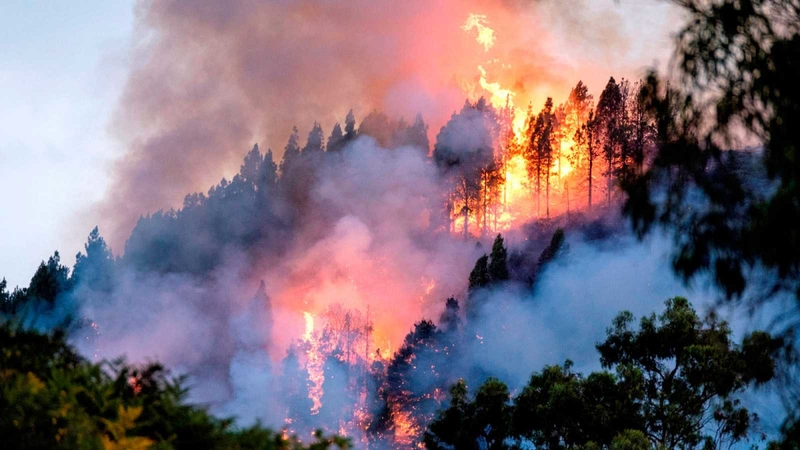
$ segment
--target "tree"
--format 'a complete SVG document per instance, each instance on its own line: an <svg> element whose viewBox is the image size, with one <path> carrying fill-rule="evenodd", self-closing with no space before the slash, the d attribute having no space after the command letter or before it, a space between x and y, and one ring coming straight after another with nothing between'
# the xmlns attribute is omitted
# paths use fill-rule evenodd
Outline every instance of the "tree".
<svg viewBox="0 0 800 450"><path fill-rule="evenodd" d="M449 407L439 413L437 419L427 427L423 437L423 441L427 449L469 448L476 444L469 432L474 432L474 428L466 426L473 414L466 384L462 378L457 383L450 387L450 400Z"/></svg>
<svg viewBox="0 0 800 450"><path fill-rule="evenodd" d="M346 116L345 121L345 131L344 138L345 144L352 142L357 136L356 127L355 129L356 123L355 118L352 108Z"/></svg>
<svg viewBox="0 0 800 450"><path fill-rule="evenodd" d="M505 281L509 279L509 273L507 265L507 250L504 246L504 241L501 234L498 234L495 239L492 248L490 256L490 260L487 267L489 279L494 283Z"/></svg>
<svg viewBox="0 0 800 450"><path fill-rule="evenodd" d="M502 442L514 447L556 449L578 448L651 449L727 448L748 436L752 430L752 415L737 398L744 390L771 379L775 370L776 352L780 343L764 332L754 332L744 338L741 345L733 344L729 327L713 315L701 321L685 298L667 300L665 310L660 316L653 315L643 318L638 329L629 328L633 318L629 312L622 312L614 321L606 340L597 346L604 369L585 376L572 370L572 363L568 360L561 366L546 366L542 371L534 373L511 403L504 385L496 380L488 380L473 399L468 398L466 385L461 381L451 388L451 404L439 413L429 426L424 439L427 448L486 448Z"/></svg>
<svg viewBox="0 0 800 450"><path fill-rule="evenodd" d="M644 85L647 109L655 118L656 149L651 163L642 174L631 176L621 183L627 195L624 209L640 236L659 226L672 233L676 247L673 262L674 270L687 280L705 273L722 290L725 299L755 311L771 301L788 295L800 302L800 242L797 225L800 221L800 159L796 158L800 133L800 92L797 81L800 74L800 10L796 2L776 0L691 0L676 2L688 15L684 28L677 34L675 58L677 76L667 80L652 72ZM780 323L786 333L794 333L798 325L797 314L790 314ZM794 402L792 417L798 417L799 392L784 392ZM689 203L703 207L686 208ZM799 385L795 380L786 386Z"/></svg>
<svg viewBox="0 0 800 450"><path fill-rule="evenodd" d="M299 132L296 126L295 126L284 149L283 157L280 166L281 174L284 175L291 170L292 165L296 163L300 156L299 137Z"/></svg>
<svg viewBox="0 0 800 450"><path fill-rule="evenodd" d="M327 144L326 151L331 152L337 152L342 150L345 144L345 140L340 124L337 122L334 126L328 140Z"/></svg>
<svg viewBox="0 0 800 450"><path fill-rule="evenodd" d="M536 188L537 204L537 215L540 211L540 204L543 174L545 178L547 216L549 217L549 187L550 171L552 167L552 160L553 104L552 99L548 98L543 108L534 120L532 116L528 118L527 135L528 141L523 153L526 160L529 180L534 179Z"/></svg>
<svg viewBox="0 0 800 450"><path fill-rule="evenodd" d="M310 132L309 132L306 144L302 149L302 153L308 155L316 153L321 153L324 148L324 134L320 124L315 121L313 126Z"/></svg>
<svg viewBox="0 0 800 450"><path fill-rule="evenodd" d="M278 168L274 160L272 150L268 149L262 159L257 175L256 182L256 188L260 198L259 203L263 205L270 199L269 195L274 195L274 190L278 181Z"/></svg>
<svg viewBox="0 0 800 450"><path fill-rule="evenodd" d="M538 267L540 271L542 267L554 260L561 254L562 254L568 249L565 240L565 234L563 228L558 228L554 233L549 244L542 252L538 260Z"/></svg>
<svg viewBox="0 0 800 450"><path fill-rule="evenodd" d="M666 87L656 74L651 74L644 87L649 111L657 117L657 150L651 166L640 176L632 177L624 186L629 198L624 209L641 235L648 232L654 223L673 229L677 246L675 269L686 278L707 271L730 299L741 297L748 283L748 270L760 265L769 271L775 281L760 287L752 298L753 306L767 300L776 292L788 292L800 299L800 241L797 237L797 224L800 220L800 185L797 181L800 164L795 155L800 134L800 91L796 82L800 58L800 11L794 3L774 0L717 1L705 2L692 0L680 3L692 18L678 36L676 56L681 75L680 84ZM725 147L740 145L742 133L757 141L764 151L742 152L723 151ZM689 192L710 205L702 210L684 208ZM743 172L736 170L739 163L750 159ZM716 113L710 121L707 112L714 109ZM752 180L762 178L770 187Z"/></svg>
<svg viewBox="0 0 800 450"><path fill-rule="evenodd" d="M414 325L413 330L406 336L400 349L396 352L387 369L386 384L384 388L387 407L390 412L389 422L395 427L399 425L401 417L410 422L405 425L414 428L430 420L439 406L438 402L429 394L436 389L446 388L447 383L437 368L446 362L446 355L442 352L440 341L441 333L430 320L422 320ZM416 442L400 442L401 445L412 446ZM417 435L412 437L414 439L418 439Z"/></svg>
<svg viewBox="0 0 800 450"><path fill-rule="evenodd" d="M466 384L461 380L450 389L451 399L450 404L429 427L424 434L423 441L427 449L446 449L450 448L467 449L507 449L505 440L509 434L511 407L509 403L510 396L507 386L496 378L490 378L480 386L473 399L469 400Z"/></svg>
<svg viewBox="0 0 800 450"><path fill-rule="evenodd" d="M605 447L609 445L616 434L624 430L641 428L637 402L639 394L635 380L621 379L608 372L595 372L586 377L572 371L572 362L568 360L561 366L547 366L539 373L534 373L527 384L515 399L512 420L514 436L532 441L538 448L554 449L571 448L592 443Z"/></svg>
<svg viewBox="0 0 800 450"><path fill-rule="evenodd" d="M602 149L606 164L605 170L607 202L610 206L613 179L620 156L622 136L622 112L624 107L622 87L612 76L600 96L597 106L595 119L598 123L597 131L602 138L603 145Z"/></svg>
<svg viewBox="0 0 800 450"><path fill-rule="evenodd" d="M430 146L428 136L429 126L424 121L422 115L418 113L415 118L414 123L408 128L405 139L405 144L418 148L427 156L430 150Z"/></svg>
<svg viewBox="0 0 800 450"><path fill-rule="evenodd" d="M50 305L54 304L59 294L70 289L69 278L69 269L60 264L60 256L57 251L48 260L46 264L42 261L34 275L27 290L27 297L31 300L40 300Z"/></svg>
<svg viewBox="0 0 800 450"><path fill-rule="evenodd" d="M477 259L474 267L469 276L469 292L471 293L490 284L491 280L488 267L488 255L483 255Z"/></svg>
<svg viewBox="0 0 800 450"><path fill-rule="evenodd" d="M482 235L487 234L489 226L489 208L491 204L496 207L500 199L500 189L503 185L504 177L501 166L497 161L493 161L481 169L481 187L482 209L481 213L482 225ZM495 209L494 219L495 217L495 229L496 227L497 213Z"/></svg>
<svg viewBox="0 0 800 450"><path fill-rule="evenodd" d="M263 157L260 152L258 144L254 144L253 148L247 153L240 168L239 174L241 175L243 181L255 190L259 176L259 171L263 162Z"/></svg>
<svg viewBox="0 0 800 450"><path fill-rule="evenodd" d="M481 182L482 170L494 160L492 133L492 120L491 107L480 101L473 104L467 101L460 112L452 115L450 119L437 135L432 157L437 166L449 184L452 194L446 205L448 211L463 216L464 224L462 231L465 238L469 237L469 223L472 213L476 211L481 192Z"/></svg>
<svg viewBox="0 0 800 450"><path fill-rule="evenodd" d="M48 448L83 449L185 449L190 448L227 449L257 448L269 450L351 448L349 440L315 433L312 441L303 444L295 437L287 438L257 424L246 428L237 427L233 420L213 417L204 408L188 403L184 379L171 377L161 365L131 366L121 361L94 364L83 359L66 342L62 333L43 334L2 323L0 327L0 364L0 432L5 446L20 450Z"/></svg>
<svg viewBox="0 0 800 450"><path fill-rule="evenodd" d="M568 129L576 130L589 121L589 115L593 109L593 96L589 94L588 87L580 80L571 91L565 106L565 121Z"/></svg>
<svg viewBox="0 0 800 450"><path fill-rule="evenodd" d="M446 300L445 308L439 320L439 328L446 332L450 332L457 331L461 324L461 320L458 314L460 309L458 301L453 297L451 297ZM1 288L4 285L0 285Z"/></svg>
<svg viewBox="0 0 800 450"><path fill-rule="evenodd" d="M630 163L626 170L633 170L637 174L641 174L644 168L645 160L651 149L654 143L654 127L652 115L647 106L648 99L647 98L648 92L642 81L638 81L633 89L634 95L630 96L626 107L628 111L628 115L630 119L630 141L631 139ZM626 174L622 174L623 178L630 176Z"/></svg>
<svg viewBox="0 0 800 450"><path fill-rule="evenodd" d="M774 354L780 343L763 332L754 332L746 337L740 347L731 342L731 331L728 324L712 315L702 321L686 299L678 297L666 301L666 309L660 316L652 315L642 318L638 330L630 328L634 318L630 312L622 312L614 321L605 341L597 345L603 366L622 372L634 373L641 379L643 431L654 445L669 449L686 446L694 446L706 440L717 446L727 442L734 443L744 438L749 430L753 416L734 397L750 386L767 382L774 376ZM716 433L707 434L712 425L716 426Z"/></svg>
<svg viewBox="0 0 800 450"><path fill-rule="evenodd" d="M381 147L387 148L393 145L394 138L398 129L398 125L392 122L385 113L373 110L363 119L358 129L358 136L366 135L373 137Z"/></svg>
<svg viewBox="0 0 800 450"><path fill-rule="evenodd" d="M76 261L72 273L70 283L74 286L78 286L83 283L88 288L97 291L109 291L113 288L115 264L111 250L107 245L104 239L100 236L98 227L95 227L89 234L87 243L84 245L85 255L79 252L76 256Z"/></svg>
<svg viewBox="0 0 800 450"><path fill-rule="evenodd" d="M284 402L286 409L286 416L293 429L299 431L307 430L308 426L304 421L308 416L313 406L313 402L309 397L310 383L308 371L301 365L298 356L298 348L293 342L289 347L282 363L281 380L281 385L283 388Z"/></svg>

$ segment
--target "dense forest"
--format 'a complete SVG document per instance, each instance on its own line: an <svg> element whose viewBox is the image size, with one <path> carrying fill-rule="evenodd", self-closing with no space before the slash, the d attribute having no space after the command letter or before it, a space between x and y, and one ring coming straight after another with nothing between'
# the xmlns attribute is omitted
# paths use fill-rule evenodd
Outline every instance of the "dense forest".
<svg viewBox="0 0 800 450"><path fill-rule="evenodd" d="M580 81L559 106L550 97L537 113L531 105L525 112L480 98L465 103L434 136L419 114L411 123L373 110L358 124L353 110L328 134L315 122L303 144L294 127L279 162L256 145L245 155L238 173L203 192L186 195L182 207L143 215L116 256L96 227L70 270L57 252L40 264L27 286L12 288L0 280L0 436L12 448L277 448L581 449L800 448L796 304L800 296L800 175L796 144L800 141L800 3L775 0L679 1L689 18L677 41L674 77L652 74L637 83L611 78L596 100ZM716 289L717 306L774 316L767 331L749 329L739 334L717 311L679 296L664 299L663 308L637 318L631 311L618 311L601 341L584 343L595 355L594 370L580 372L571 358L528 368L520 354L541 343L525 338L532 307L561 299L539 293L546 276L575 260L571 247L588 243L612 248L631 233L641 239L660 232L673 237L672 269L683 281L704 280ZM779 430L764 428L749 398L777 392L784 418ZM165 362L145 364L154 347Z"/></svg>

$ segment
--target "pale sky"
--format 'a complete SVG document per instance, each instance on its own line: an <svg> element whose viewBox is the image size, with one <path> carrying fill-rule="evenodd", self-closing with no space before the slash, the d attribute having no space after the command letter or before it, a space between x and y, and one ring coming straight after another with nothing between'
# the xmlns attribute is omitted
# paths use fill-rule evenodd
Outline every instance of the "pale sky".
<svg viewBox="0 0 800 450"><path fill-rule="evenodd" d="M0 4L0 196L0 278L6 277L10 285L27 285L39 262L59 249L65 263L70 267L93 225L88 213L90 206L102 197L108 181L106 168L120 150L107 133L106 127L124 83L133 22L133 9L131 0L84 0L77 2L65 0L3 0Z"/></svg>

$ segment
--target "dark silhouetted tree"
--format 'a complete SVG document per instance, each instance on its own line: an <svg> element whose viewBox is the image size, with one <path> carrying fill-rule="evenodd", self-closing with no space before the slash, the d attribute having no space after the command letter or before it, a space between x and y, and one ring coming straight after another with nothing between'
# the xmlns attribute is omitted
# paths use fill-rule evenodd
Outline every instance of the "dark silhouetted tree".
<svg viewBox="0 0 800 450"><path fill-rule="evenodd" d="M491 282L495 283L505 281L509 279L509 273L507 263L507 251L502 237L499 233L494 240L488 265L488 274Z"/></svg>
<svg viewBox="0 0 800 450"><path fill-rule="evenodd" d="M97 291L110 291L113 287L115 279L115 262L111 251L104 239L100 236L98 227L95 227L89 234L87 243L84 245L85 255L79 252L76 256L76 261L72 272L71 283L74 286L80 286L81 284L90 289Z"/></svg>
<svg viewBox="0 0 800 450"><path fill-rule="evenodd" d="M346 116L345 121L345 130L344 138L345 144L352 142L357 137L356 126L356 122L354 114L352 108Z"/></svg>
<svg viewBox="0 0 800 450"><path fill-rule="evenodd" d="M327 144L326 151L331 152L336 152L341 151L345 143L345 140L340 124L337 122L334 126L330 135L328 139Z"/></svg>
<svg viewBox="0 0 800 450"><path fill-rule="evenodd" d="M291 166L296 163L300 155L299 136L299 132L296 126L295 126L284 149L283 157L280 166L281 174L284 175L291 170Z"/></svg>
<svg viewBox="0 0 800 450"><path fill-rule="evenodd" d="M439 328L446 332L457 331L461 324L461 320L459 316L459 304L457 299L451 297L446 300L445 308L439 320Z"/></svg>
<svg viewBox="0 0 800 450"><path fill-rule="evenodd" d="M60 256L57 251L50 257L46 263L42 261L34 275L27 290L27 296L29 300L37 299L45 302L51 305L56 301L58 295L70 289L69 276L69 269L60 264Z"/></svg>
<svg viewBox="0 0 800 450"><path fill-rule="evenodd" d="M308 135L306 143L302 150L302 154L306 154L321 153L324 149L324 134L320 124L315 121L313 126L311 130Z"/></svg>
<svg viewBox="0 0 800 450"><path fill-rule="evenodd" d="M731 342L731 331L726 322L717 320L713 315L703 322L686 299L677 297L667 301L665 311L659 316L653 315L642 318L638 329L632 329L633 315L627 311L618 315L608 333L607 340L597 345L603 367L635 373L641 380L643 430L653 444L665 448L693 446L707 440L717 448L721 445L737 442L745 437L751 425L751 415L734 397L750 385L765 383L773 378L775 365L773 357L780 344L764 332L755 332L747 336L740 347ZM712 423L718 427L712 434L707 434Z"/></svg>

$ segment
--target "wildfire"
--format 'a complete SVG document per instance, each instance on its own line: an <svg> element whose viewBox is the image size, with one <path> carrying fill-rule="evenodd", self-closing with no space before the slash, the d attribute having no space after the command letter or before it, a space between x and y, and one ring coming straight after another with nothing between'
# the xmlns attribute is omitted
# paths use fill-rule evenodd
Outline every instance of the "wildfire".
<svg viewBox="0 0 800 450"><path fill-rule="evenodd" d="M574 137L581 123L572 116L567 117L566 106L550 106L544 120L529 107L525 112L514 104L522 94L490 76L489 64L503 70L509 70L512 66L493 59L477 66L477 83L463 85L464 91L474 102L480 95L489 102L498 116L499 133L494 137L494 165L500 169L484 169L493 173L481 175L479 201L472 200L462 193L459 198L450 198L450 231L456 234L477 236L504 231L533 219L548 217L568 212L570 208L570 185L581 186L581 178L570 180L576 174L574 153L576 145ZM489 26L485 15L469 14L462 29L467 32L477 31L476 40L487 52L497 41L494 31ZM534 144L532 136L534 125L538 127L542 119L548 128L547 135L550 141L546 151L540 144Z"/></svg>
<svg viewBox="0 0 800 450"><path fill-rule="evenodd" d="M394 424L394 436L397 443L403 446L412 446L418 438L421 432L421 427L409 411L405 411L399 408L392 412L392 417ZM417 443L415 448L424 448L423 443Z"/></svg>
<svg viewBox="0 0 800 450"><path fill-rule="evenodd" d="M308 362L307 369L309 376L312 385L309 390L309 397L313 403L311 414L314 415L318 414L322 404L321 400L323 392L324 372L323 366L324 362L319 347L319 343L314 334L314 316L309 312L304 311L303 314L305 322L305 330L303 338L307 348L306 353Z"/></svg>
<svg viewBox="0 0 800 450"><path fill-rule="evenodd" d="M481 75L479 79L479 84L481 88L490 94L488 99L495 108L504 108L508 103L508 106L513 107L513 98L517 94L509 89L502 88L499 82L489 82L487 79L487 73L485 69L482 65L478 65L478 69Z"/></svg>

